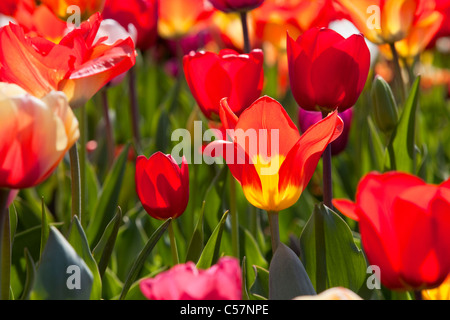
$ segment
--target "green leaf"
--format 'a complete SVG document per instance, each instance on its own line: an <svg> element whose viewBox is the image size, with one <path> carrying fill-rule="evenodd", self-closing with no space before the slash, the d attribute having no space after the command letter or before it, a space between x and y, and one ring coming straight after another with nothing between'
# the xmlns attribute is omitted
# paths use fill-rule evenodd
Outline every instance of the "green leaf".
<svg viewBox="0 0 450 320"><path fill-rule="evenodd" d="M41 228L41 233L40 252L40 257L42 257L42 254L46 243L48 238L49 232L49 226L46 213L44 199L42 196L42 209Z"/></svg>
<svg viewBox="0 0 450 320"><path fill-rule="evenodd" d="M105 180L97 203L93 214L86 232L90 246L93 247L98 243L103 231L108 223L113 217L116 211L118 204L118 200L121 188L127 160L129 147L130 147L128 143L114 163L112 168Z"/></svg>
<svg viewBox="0 0 450 320"><path fill-rule="evenodd" d="M119 299L121 300L125 299L129 289L133 283L136 279L146 260L148 256L151 252L165 231L168 227L172 219L170 217L154 232L147 242L145 246L139 255L134 262L128 274L127 278L125 282Z"/></svg>
<svg viewBox="0 0 450 320"><path fill-rule="evenodd" d="M269 300L290 300L298 296L307 295L315 295L314 288L302 263L297 255L288 247L284 243L280 242L272 258L269 269Z"/></svg>
<svg viewBox="0 0 450 320"><path fill-rule="evenodd" d="M415 140L416 112L418 103L420 78L418 76L411 89L410 94L406 102L397 127L395 128L388 146L388 153L389 157L386 157L386 161L385 166L387 170L396 170L415 174L416 169L416 149Z"/></svg>
<svg viewBox="0 0 450 320"><path fill-rule="evenodd" d="M0 300L9 300L10 296L10 287L11 265L11 237L10 220L10 216L8 210L3 208L1 203L0 206L0 210L4 212L0 212Z"/></svg>
<svg viewBox="0 0 450 320"><path fill-rule="evenodd" d="M203 203L199 218L197 222L196 226L191 239L189 245L186 257L186 261L192 261L196 263L201 255L203 248L204 235L203 226L203 222L205 205L205 201L203 201Z"/></svg>
<svg viewBox="0 0 450 320"><path fill-rule="evenodd" d="M122 221L122 211L119 206L117 212L106 228L104 232L97 245L93 250L93 255L98 264L98 267L101 278L105 272L110 260L115 244L117 237Z"/></svg>
<svg viewBox="0 0 450 320"><path fill-rule="evenodd" d="M255 274L255 278L254 281L249 290L250 296L251 299L256 300L267 300L269 296L269 271L266 269L256 265L253 265L253 269Z"/></svg>
<svg viewBox="0 0 450 320"><path fill-rule="evenodd" d="M306 225L301 235L300 242L302 260L313 284L317 292L321 292L327 289L340 286L348 288L356 293L363 284L366 277L366 260L361 250L356 246L351 229L340 216L321 203L315 207L314 211Z"/></svg>
<svg viewBox="0 0 450 320"><path fill-rule="evenodd" d="M79 220L77 216L74 216L72 222L68 239L70 243L77 253L84 261L89 268L92 273L93 277L93 281L91 294L90 298L93 300L100 300L102 291L102 284L100 275L97 264L90 250L88 242L86 236Z"/></svg>
<svg viewBox="0 0 450 320"><path fill-rule="evenodd" d="M218 260L220 252L220 246L222 235L223 230L228 214L227 210L223 215L219 223L214 230L205 246L197 264L197 268L202 269L207 269L211 267Z"/></svg>
<svg viewBox="0 0 450 320"><path fill-rule="evenodd" d="M36 267L34 262L29 251L25 249L26 273L26 277L23 290L20 298L21 300L25 300L29 298L34 282L36 275Z"/></svg>
<svg viewBox="0 0 450 320"><path fill-rule="evenodd" d="M33 300L89 300L93 281L93 275L89 268L59 231L55 227L51 227L46 245L36 273L36 277L30 297Z"/></svg>

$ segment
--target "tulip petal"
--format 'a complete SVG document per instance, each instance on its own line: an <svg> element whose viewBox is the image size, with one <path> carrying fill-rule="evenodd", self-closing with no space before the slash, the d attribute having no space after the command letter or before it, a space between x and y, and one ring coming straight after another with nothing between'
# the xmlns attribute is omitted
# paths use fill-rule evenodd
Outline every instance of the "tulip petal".
<svg viewBox="0 0 450 320"><path fill-rule="evenodd" d="M284 194L284 198L289 199L289 203L297 201L303 191L314 173L317 165L323 152L328 145L330 143L339 137L343 129L343 121L335 111L324 119L310 127L300 138L291 150L282 164L279 173L280 177L279 186L279 190L280 194ZM296 192L292 193L293 189Z"/></svg>
<svg viewBox="0 0 450 320"><path fill-rule="evenodd" d="M349 200L343 199L333 199L332 203L342 214L349 218L353 220L358 221L359 219L357 212L357 204Z"/></svg>

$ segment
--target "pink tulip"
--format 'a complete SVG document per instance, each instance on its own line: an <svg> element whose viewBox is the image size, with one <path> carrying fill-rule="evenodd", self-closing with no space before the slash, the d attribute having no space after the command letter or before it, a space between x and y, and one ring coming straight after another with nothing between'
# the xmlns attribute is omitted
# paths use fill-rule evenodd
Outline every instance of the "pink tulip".
<svg viewBox="0 0 450 320"><path fill-rule="evenodd" d="M160 273L156 277L142 280L140 283L140 288L144 296L150 300L240 300L242 295L241 290L241 273L238 260L234 258L226 257L220 258L217 264L206 270L197 269L193 262L177 265L165 272Z"/></svg>

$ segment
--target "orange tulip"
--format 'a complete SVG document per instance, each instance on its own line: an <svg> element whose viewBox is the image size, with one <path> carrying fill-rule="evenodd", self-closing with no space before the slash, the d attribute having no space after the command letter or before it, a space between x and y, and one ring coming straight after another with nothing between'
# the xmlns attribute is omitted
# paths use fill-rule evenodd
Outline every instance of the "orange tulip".
<svg viewBox="0 0 450 320"><path fill-rule="evenodd" d="M345 8L355 26L372 42L377 44L392 43L404 39L408 34L414 21L415 14L421 0L360 0L356 1L350 0L335 0Z"/></svg>
<svg viewBox="0 0 450 320"><path fill-rule="evenodd" d="M25 35L23 30L19 25L11 24L0 29L0 47L9 49L0 51L0 81L17 84L35 96L42 97L53 90L63 91L67 96L72 107L77 107L82 105L90 99L94 94L111 80L131 68L135 63L136 54L133 41L130 37L116 41L113 45L107 44L104 37L97 38L101 20L100 14L96 14L78 28L72 30L57 44L41 37L34 37Z"/></svg>
<svg viewBox="0 0 450 320"><path fill-rule="evenodd" d="M166 38L177 38L195 32L198 23L203 21L210 17L213 12L213 8L211 4L204 0L192 0L188 1L184 0L166 0L160 1L159 8L159 12L158 31L161 37Z"/></svg>
<svg viewBox="0 0 450 320"><path fill-rule="evenodd" d="M413 58L423 51L433 39L436 34L439 30L443 22L444 18L443 14L436 10L436 2L431 0L432 1L422 1L415 14L413 23L405 38L395 43L396 49L400 57L408 59ZM383 45L381 49L383 53L384 53L389 57L392 55L388 45Z"/></svg>
<svg viewBox="0 0 450 320"><path fill-rule="evenodd" d="M264 42L269 42L277 48L285 48L286 44L286 30L292 36L296 38L302 33L313 27L327 27L329 22L329 17L330 1L326 0L311 1L307 0L297 0L293 1L285 0L266 0L262 6L252 11L251 15L254 20L255 26L255 34L258 40Z"/></svg>
<svg viewBox="0 0 450 320"><path fill-rule="evenodd" d="M335 112L312 126L301 137L297 128L281 105L275 100L266 96L258 99L238 117L233 112L227 102L227 98L222 99L220 117L228 135L231 137L231 141L217 140L210 144L219 153L224 150L224 156L232 174L241 184L244 194L249 202L258 208L273 212L277 212L287 208L296 203L312 176L320 158L327 145L333 141L342 133L343 123Z"/></svg>
<svg viewBox="0 0 450 320"><path fill-rule="evenodd" d="M83 20L89 17L93 14L97 12L101 12L104 6L105 0L41 0L41 4L42 3L46 5L57 15L62 18L66 18L74 13L69 9L67 9L71 6L78 6L80 9L81 17Z"/></svg>
<svg viewBox="0 0 450 320"><path fill-rule="evenodd" d="M35 186L45 180L53 171L67 152L75 143L79 137L78 122L71 109L64 94L60 92L51 92L40 100L14 84L0 83L0 160L0 188L15 189L21 189Z"/></svg>

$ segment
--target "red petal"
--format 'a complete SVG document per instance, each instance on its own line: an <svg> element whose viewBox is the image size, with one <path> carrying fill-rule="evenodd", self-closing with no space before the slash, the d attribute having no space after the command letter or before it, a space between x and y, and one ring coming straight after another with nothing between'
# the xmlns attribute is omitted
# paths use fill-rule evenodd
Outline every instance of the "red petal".
<svg viewBox="0 0 450 320"><path fill-rule="evenodd" d="M333 199L333 206L335 206L342 214L351 219L356 221L360 220L357 214L357 204L349 200L343 199Z"/></svg>

